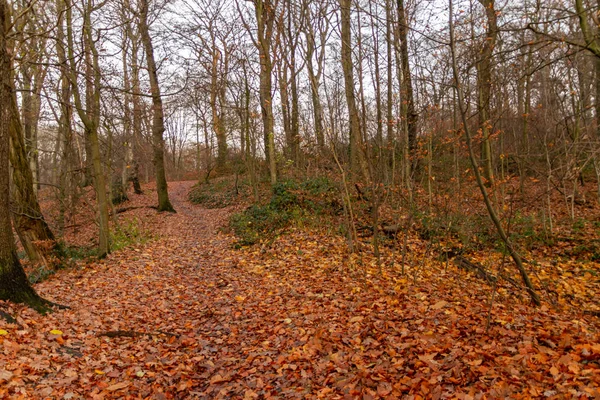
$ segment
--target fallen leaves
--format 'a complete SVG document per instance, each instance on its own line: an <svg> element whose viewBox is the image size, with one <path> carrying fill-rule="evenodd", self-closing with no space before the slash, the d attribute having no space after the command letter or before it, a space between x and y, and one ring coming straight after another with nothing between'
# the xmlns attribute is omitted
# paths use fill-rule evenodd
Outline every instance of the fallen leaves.
<svg viewBox="0 0 600 400"><path fill-rule="evenodd" d="M8 381L13 377L13 373L9 371L4 370L0 370L0 381Z"/></svg>
<svg viewBox="0 0 600 400"><path fill-rule="evenodd" d="M446 301L442 300L440 301L439 301L433 305L432 304L431 309L438 310L443 308L449 303Z"/></svg>
<svg viewBox="0 0 600 400"><path fill-rule="evenodd" d="M344 239L324 233L291 229L289 236L281 237L264 251L253 248L231 250L232 238L217 231L226 221L228 210L204 210L181 201L191 183L169 183L178 214L166 216L144 208L133 210L159 236L157 240L112 254L105 260L63 272L35 287L46 296L73 307L42 317L23 307L15 311L19 324L1 325L6 334L0 340L0 397L22 398L276 398L489 398L592 397L600 395L600 348L596 318L557 310L552 307L534 309L518 301L513 287L500 287L490 315L490 329L486 331L490 289L476 278L450 267L446 270L436 267L436 261L424 256L417 243L409 242L412 257L425 261L407 275L400 275L383 253L383 275L370 254L348 255ZM99 335L104 332L121 332L113 336Z"/></svg>
<svg viewBox="0 0 600 400"><path fill-rule="evenodd" d="M107 387L105 390L111 392L123 389L129 386L131 384L128 382L120 382L115 384L114 384Z"/></svg>

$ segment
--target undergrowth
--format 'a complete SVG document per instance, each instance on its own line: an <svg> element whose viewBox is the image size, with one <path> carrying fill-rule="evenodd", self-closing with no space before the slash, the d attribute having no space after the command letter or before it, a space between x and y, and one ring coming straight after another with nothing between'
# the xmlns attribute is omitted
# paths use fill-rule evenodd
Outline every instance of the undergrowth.
<svg viewBox="0 0 600 400"><path fill-rule="evenodd" d="M237 243L239 246L252 245L263 239L270 239L292 224L310 224L317 218L338 214L341 210L341 206L336 196L337 190L333 182L323 177L298 183L290 179L274 184L269 202L265 204L253 204L241 213L232 214L229 226L239 239Z"/></svg>
<svg viewBox="0 0 600 400"><path fill-rule="evenodd" d="M140 227L139 221L135 218L122 223L117 229L111 232L111 247L112 251L117 251L133 245L143 244L152 239L152 234L148 231Z"/></svg>
<svg viewBox="0 0 600 400"><path fill-rule="evenodd" d="M233 182L224 179L217 181L212 181L208 183L203 182L196 185L191 189L188 195L188 198L191 203L201 205L208 209L224 208L236 204L240 199L245 197L250 192L247 184L239 181L237 185Z"/></svg>
<svg viewBox="0 0 600 400"><path fill-rule="evenodd" d="M123 223L116 229L112 231L110 236L111 242L111 251L117 251L124 248L145 243L153 238L150 232L141 228L138 220L134 218ZM80 261L87 262L97 257L97 249L93 246L69 246L65 243L62 243L64 258L66 264L61 267L67 267L72 266L75 261ZM41 282L47 279L56 273L56 269L49 269L43 266L28 268L28 279L33 284Z"/></svg>

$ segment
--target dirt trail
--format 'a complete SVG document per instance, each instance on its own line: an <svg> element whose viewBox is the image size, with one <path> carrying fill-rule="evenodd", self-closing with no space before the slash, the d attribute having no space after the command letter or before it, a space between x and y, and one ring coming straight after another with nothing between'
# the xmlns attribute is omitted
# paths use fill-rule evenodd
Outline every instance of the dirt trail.
<svg viewBox="0 0 600 400"><path fill-rule="evenodd" d="M14 350L7 352L20 361L23 369L14 371L6 389L26 392L29 396L61 398L65 393L69 399L92 395L118 397L126 393L144 396L164 392L170 397L194 396L190 391L199 385L208 384L207 376L199 376L196 364L202 360L201 352L207 344L203 332L211 336L223 334L212 329L207 322L213 314L230 317L231 306L236 305L235 294L224 296L214 294L228 289L233 294L237 285L235 278L224 279L215 267L228 253L230 239L218 233L217 229L226 222L228 210L204 210L186 202L187 193L193 182L173 182L169 184L171 199L177 214L157 213L150 209L136 210L139 218L145 220L159 238L144 245L115 252L105 260L92 264L81 270L62 271L50 280L35 286L42 295L72 308L43 317L28 310L21 310L21 327L9 327L9 334L3 343L10 343L11 333L19 331ZM13 369L16 363L0 356L0 369ZM48 333L52 328L63 332L60 339ZM117 337L97 336L109 332ZM138 333L150 333L142 337Z"/></svg>
<svg viewBox="0 0 600 400"><path fill-rule="evenodd" d="M333 349L321 343L323 316L339 308L329 300L335 291L334 281L323 276L309 299L301 294L307 290L302 280L288 282L280 275L240 267L231 247L233 238L218 232L232 210L207 210L189 203L185 198L193 182L170 182L169 187L171 200L177 212L157 214L153 209L143 208L130 212L161 237L144 245L112 253L107 259L89 265L83 269L63 271L35 288L44 296L72 308L43 317L23 309L18 344L10 355L18 360L22 368L15 371L15 362L0 356L0 367L14 370L5 390L10 393L22 391L32 398L118 398L124 395L146 398L245 398L280 396L287 398L303 398L316 391L315 384L328 386L326 371L333 365L326 360ZM335 327L339 315L330 316L329 327ZM151 196L147 194L139 202L153 204ZM48 333L54 329L62 331L60 338ZM322 366L315 365L319 360L326 361Z"/></svg>
<svg viewBox="0 0 600 400"><path fill-rule="evenodd" d="M343 239L296 231L276 242L264 253L258 248L232 251L232 237L218 232L232 210L206 210L187 202L186 195L193 182L173 182L168 185L176 214L159 213L146 207L133 210L127 217L136 217L159 238L112 254L105 260L62 272L36 287L45 297L72 307L43 317L28 309L17 310L20 325L0 325L8 334L0 337L0 398L149 398L153 399L272 398L471 398L485 392L492 398L534 398L574 392L598 395L598 363L590 359L600 354L593 325L518 304L496 305L491 332L484 332L489 289L452 273L414 283L401 279L390 285L356 267L343 250ZM153 205L152 192L133 200L136 205ZM61 330L63 335L50 334L50 330Z"/></svg>

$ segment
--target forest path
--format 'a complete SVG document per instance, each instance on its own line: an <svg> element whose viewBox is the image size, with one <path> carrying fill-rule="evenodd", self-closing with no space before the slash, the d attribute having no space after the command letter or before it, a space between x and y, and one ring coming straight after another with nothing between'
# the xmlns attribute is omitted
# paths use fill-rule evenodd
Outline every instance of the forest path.
<svg viewBox="0 0 600 400"><path fill-rule="evenodd" d="M155 235L156 239L112 253L109 258L62 271L35 287L43 296L71 307L43 317L26 307L6 310L18 316L19 326L0 322L0 379L0 398L106 399L111 398L187 399L322 398L472 398L484 392L491 398L566 398L577 391L579 397L600 396L600 350L596 320L574 319L572 315L556 313L546 306L536 309L510 299L494 305L489 333L485 329L491 289L475 277L437 268L434 261L421 271L424 278L414 279L379 270L374 259L349 253L342 236L294 228L270 244L234 250L232 237L219 231L234 209L209 210L187 203L187 194L194 182L169 182L169 192L177 214L161 213L143 206L119 215L123 226L135 218L140 228ZM131 197L130 206L155 205L155 193L149 188L144 195Z"/></svg>
<svg viewBox="0 0 600 400"><path fill-rule="evenodd" d="M107 259L87 265L81 270L66 270L35 287L44 296L72 308L43 317L24 309L28 319L23 321L22 339L33 333L37 334L24 343L41 349L37 355L23 346L18 353L34 377L27 377L27 393L35 396L50 396L57 398L69 393L68 398L93 395L117 397L127 393L144 397L164 392L168 397L204 397L192 389L207 387L222 363L234 354L239 355L241 342L236 335L242 328L228 326L225 321L254 319L239 300L250 287L261 287L251 274L244 274L231 268L223 269L230 257L231 238L217 232L218 228L226 224L230 210L206 210L187 202L187 194L194 182L169 182L170 198L177 213L158 213L146 207L128 213L141 220L144 227L160 237L145 244L114 252ZM153 195L147 192L140 201L147 205L154 204ZM48 333L52 329L63 331L62 337L58 338ZM233 379L233 373L224 373L223 382ZM12 385L19 386L18 375L13 373ZM46 327L39 330L41 322ZM35 377L38 372L43 378Z"/></svg>
<svg viewBox="0 0 600 400"><path fill-rule="evenodd" d="M35 287L43 296L71 307L43 317L27 309L21 310L19 344L10 356L19 359L19 369L13 370L7 391L24 390L28 397L77 398L117 398L124 395L160 398L252 398L259 396L279 395L288 398L303 398L331 379L326 372L333 365L329 357L331 346L324 347L322 322L327 320L328 326L337 329L336 320L347 320L346 305L330 300L335 292L335 281L319 274L320 280L309 279L316 288L310 291L303 278L288 283L283 275L267 272L260 266L247 266L241 255L232 250L232 238L218 231L226 223L232 209L208 210L187 202L187 194L194 182L169 182L170 198L177 213L159 213L147 207L127 212L123 219L134 217L158 239L112 253L107 259L88 264L81 269L64 270ZM132 200L134 205L153 205L155 194L149 192ZM60 330L63 335L52 335L50 330ZM0 354L0 371L4 359ZM304 268L300 264L290 269Z"/></svg>

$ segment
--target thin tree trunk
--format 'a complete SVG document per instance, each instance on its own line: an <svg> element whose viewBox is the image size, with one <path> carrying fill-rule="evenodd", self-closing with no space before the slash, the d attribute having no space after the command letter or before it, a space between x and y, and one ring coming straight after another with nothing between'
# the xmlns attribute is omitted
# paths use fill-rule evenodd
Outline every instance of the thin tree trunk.
<svg viewBox="0 0 600 400"><path fill-rule="evenodd" d="M216 45L213 38L212 47L213 45L213 58L211 68L211 78L210 101L212 116L213 128L217 141L217 154L216 167L218 171L224 171L226 166L227 156L228 151L227 146L227 140L225 128L223 121L223 104L221 104L221 91L219 86L224 84L219 81L220 70L219 67L221 60L221 54Z"/></svg>
<svg viewBox="0 0 600 400"><path fill-rule="evenodd" d="M535 305L540 305L541 303L539 296L535 290L521 259L519 254L508 237L492 204L480 172L478 163L473 150L472 139L471 133L468 124L467 112L460 83L460 78L457 64L454 37L453 8L453 0L449 0L449 21L450 45L454 83L454 88L457 95L458 105L462 122L462 127L465 134L471 165L479 188L482 195L491 220L494 224L500 237L510 254L518 270L531 298Z"/></svg>
<svg viewBox="0 0 600 400"><path fill-rule="evenodd" d="M486 185L493 186L494 182L494 175L492 161L492 153L490 136L492 127L491 110L492 76L492 59L498 33L497 20L497 16L494 3L495 0L478 0L484 6L487 19L487 30L481 53L481 57L477 64L478 100L479 122L480 128L482 132L481 155L481 161L483 165L483 170L486 181Z"/></svg>
<svg viewBox="0 0 600 400"><path fill-rule="evenodd" d="M377 164L382 164L385 158L383 148L384 148L383 131L383 112L381 82L379 51L379 42L377 29L377 24L373 17L374 14L370 3L369 7L370 7L369 11L371 15L371 22L373 42L374 58L374 75L373 79L375 86L376 116L376 124L377 128L376 132L376 136L378 160ZM381 165L381 174L385 175L385 165Z"/></svg>
<svg viewBox="0 0 600 400"><path fill-rule="evenodd" d="M341 15L341 60L344 77L345 87L345 93L349 114L350 136L350 164L351 170L366 181L370 181L366 158L364 152L360 125L360 120L356 103L356 99L354 91L354 79L352 55L351 20L351 0L339 0Z"/></svg>
<svg viewBox="0 0 600 400"><path fill-rule="evenodd" d="M152 131L154 160L158 198L158 211L164 211L175 212L175 211L169 200L167 182L165 173L164 158L164 141L163 134L165 130L164 123L164 114L157 73L157 69L154 57L154 52L147 22L148 14L148 0L140 0L140 11L139 26L142 42L145 49L152 98L153 110Z"/></svg>
<svg viewBox="0 0 600 400"><path fill-rule="evenodd" d="M137 38L137 36L131 36L132 46L132 69L131 73L133 97L132 98L133 107L132 116L132 128L133 132L132 139L132 162L130 174L130 179L132 183L135 194L143 194L140 183L139 176L140 143L142 139L142 111L140 95L141 90L140 88L139 65L138 49L139 49Z"/></svg>
<svg viewBox="0 0 600 400"><path fill-rule="evenodd" d="M405 105L404 114L407 130L408 149L409 155L413 160L412 164L413 168L416 164L417 136L417 131L418 115L415 109L413 90L408 50L408 21L404 4L404 0L397 0L398 26L400 53L402 72L402 100Z"/></svg>
<svg viewBox="0 0 600 400"><path fill-rule="evenodd" d="M260 73L260 96L265 147L265 153L269 167L271 185L274 185L277 181L276 156L275 152L274 129L274 122L272 100L272 77L271 40L272 40L275 6L270 0L254 0L258 39L256 44L258 48L261 68Z"/></svg>
<svg viewBox="0 0 600 400"><path fill-rule="evenodd" d="M311 97L313 109L314 126L318 149L320 154L324 156L325 150L325 139L323 123L324 123L324 118L323 107L319 96L320 78L322 71L323 50L317 57L317 72L313 64L316 48L315 39L315 33L312 22L311 20L306 23L307 28L306 39L306 61L311 91ZM308 4L306 7L306 13L311 14Z"/></svg>
<svg viewBox="0 0 600 400"><path fill-rule="evenodd" d="M286 142L285 151L286 156L288 159L292 159L293 149L292 129L290 119L290 107L288 87L288 80L287 67L284 61L282 59L278 69L279 75L279 87L282 119Z"/></svg>
<svg viewBox="0 0 600 400"><path fill-rule="evenodd" d="M98 132L100 117L100 92L101 80L99 66L99 56L92 36L91 17L92 4L86 3L84 13L83 35L84 47L87 53L85 60L93 65L86 67L86 98L86 108L83 107L77 77L78 73L74 53L74 43L71 6L67 2L65 11L67 32L68 47L70 66L69 76L78 114L84 126L86 142L89 146L99 218L99 234L98 257L103 259L110 251L108 200L105 178L100 151Z"/></svg>
<svg viewBox="0 0 600 400"><path fill-rule="evenodd" d="M387 180L393 183L391 176L393 176L393 171L387 172L393 165L392 156L393 158L394 136L394 128L395 124L393 112L393 62L392 39L392 0L386 0L386 39L387 61L387 66L386 70L387 74L387 88L386 111L387 132L385 154L386 165L385 172L391 178Z"/></svg>

